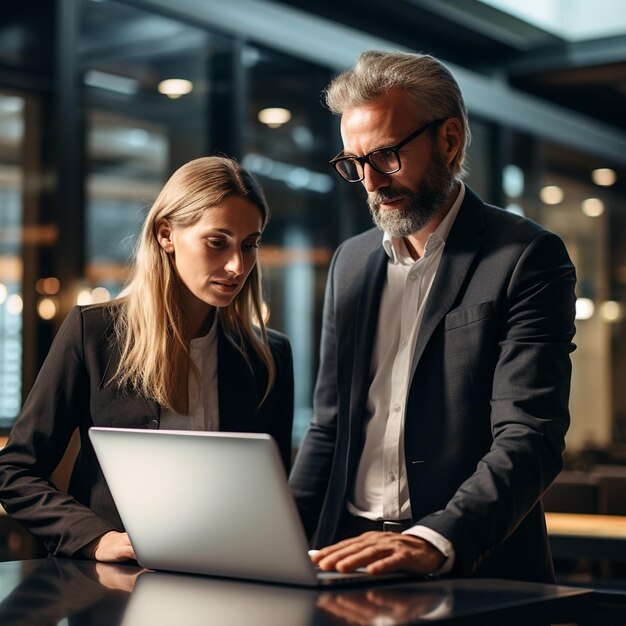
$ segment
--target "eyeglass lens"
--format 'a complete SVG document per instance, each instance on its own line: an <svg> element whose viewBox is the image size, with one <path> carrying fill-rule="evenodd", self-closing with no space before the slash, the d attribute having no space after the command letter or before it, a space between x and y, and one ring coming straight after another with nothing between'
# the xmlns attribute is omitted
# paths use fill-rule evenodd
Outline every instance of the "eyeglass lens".
<svg viewBox="0 0 626 626"><path fill-rule="evenodd" d="M393 173L399 170L400 166L399 160L396 151L388 149L381 149L373 152L369 154L367 160L372 167L382 174L388 174ZM363 177L363 164L355 158L345 158L335 164L340 174L348 181L360 181Z"/></svg>

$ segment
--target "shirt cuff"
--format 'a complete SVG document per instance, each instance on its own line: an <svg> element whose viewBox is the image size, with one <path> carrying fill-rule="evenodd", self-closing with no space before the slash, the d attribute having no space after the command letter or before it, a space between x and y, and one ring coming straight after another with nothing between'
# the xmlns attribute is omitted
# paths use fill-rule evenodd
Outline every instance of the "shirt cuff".
<svg viewBox="0 0 626 626"><path fill-rule="evenodd" d="M451 571L454 564L455 556L455 551L451 542L442 535L428 527L420 525L416 525L408 529L402 533L417 537L423 539L431 544L441 552L446 559L440 569L432 573L441 576Z"/></svg>

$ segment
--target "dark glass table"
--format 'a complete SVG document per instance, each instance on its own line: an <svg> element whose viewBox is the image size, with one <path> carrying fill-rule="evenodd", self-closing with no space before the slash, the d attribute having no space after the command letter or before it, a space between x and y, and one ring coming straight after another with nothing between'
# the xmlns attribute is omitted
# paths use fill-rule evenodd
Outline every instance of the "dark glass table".
<svg viewBox="0 0 626 626"><path fill-rule="evenodd" d="M593 612L593 594L588 589L487 579L456 579L382 584L329 590L321 590L143 570L132 565L113 565L84 561L48 558L0 563L0 622L1 626L67 624L71 626L97 625L118 626L192 626L208 624L223 626L337 626L347 624L361 626L398 626L423 623L448 624L525 624L578 623L578 619Z"/></svg>

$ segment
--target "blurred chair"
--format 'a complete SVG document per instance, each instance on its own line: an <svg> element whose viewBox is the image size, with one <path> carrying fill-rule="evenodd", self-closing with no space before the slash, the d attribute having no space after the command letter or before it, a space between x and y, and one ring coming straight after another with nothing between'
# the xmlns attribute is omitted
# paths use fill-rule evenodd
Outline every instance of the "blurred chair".
<svg viewBox="0 0 626 626"><path fill-rule="evenodd" d="M544 494L543 499L544 509L549 512L570 513L596 514L605 512L606 502L605 486L601 476L594 473L564 470L560 473L552 484Z"/></svg>
<svg viewBox="0 0 626 626"><path fill-rule="evenodd" d="M598 464L593 467L593 475L598 476L601 481L605 500L603 513L610 515L626 515L626 465L610 464Z"/></svg>

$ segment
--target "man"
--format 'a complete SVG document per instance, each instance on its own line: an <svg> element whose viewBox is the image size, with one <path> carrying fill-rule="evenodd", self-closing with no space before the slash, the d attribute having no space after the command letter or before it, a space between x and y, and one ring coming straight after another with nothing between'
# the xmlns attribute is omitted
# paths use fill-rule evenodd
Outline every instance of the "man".
<svg viewBox="0 0 626 626"><path fill-rule="evenodd" d="M320 366L315 393L314 416L289 478L305 527L321 551L313 558L324 570L347 571L364 566L372 573L405 569L422 574L472 575L552 582L554 576L540 497L561 469L565 435L569 422L568 406L575 299L575 273L561 240L532 222L485 204L461 182L469 131L465 106L457 83L443 64L428 55L370 52L360 56L354 68L338 76L325 92L329 109L340 115L344 151L330 162L347 182L362 182L376 227L343 243L333 256L325 295Z"/></svg>

